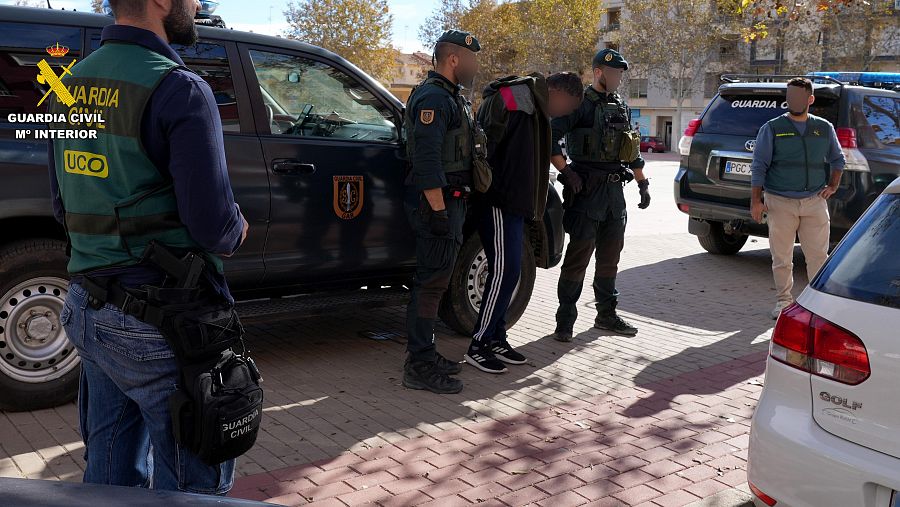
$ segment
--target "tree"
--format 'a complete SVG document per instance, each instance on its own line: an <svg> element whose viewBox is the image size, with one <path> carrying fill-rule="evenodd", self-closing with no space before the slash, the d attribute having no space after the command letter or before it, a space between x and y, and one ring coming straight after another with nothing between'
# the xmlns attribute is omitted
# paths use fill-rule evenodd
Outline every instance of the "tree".
<svg viewBox="0 0 900 507"><path fill-rule="evenodd" d="M440 34L449 29L458 29L470 32L478 38L482 47L479 57L480 67L471 95L478 95L485 84L498 77L535 71L547 73L563 70L582 72L590 67L591 58L596 50L599 33L598 20L602 11L602 0L524 0L505 2L494 0L470 0L464 5L461 0L442 0L441 4L419 29L420 39L426 47L433 47Z"/></svg>
<svg viewBox="0 0 900 507"><path fill-rule="evenodd" d="M893 0L797 0L788 4L780 0L741 0L736 10L749 20L748 26L743 29L744 40L760 42L769 38L779 57L775 72L797 74L820 70L867 71L878 57L894 57L895 62L900 52L900 25L897 21Z"/></svg>
<svg viewBox="0 0 900 507"><path fill-rule="evenodd" d="M479 68L470 91L470 98L474 101L481 98L481 92L488 83L498 77L523 73L525 49L521 43L521 34L524 30L523 21L517 5L511 2L500 3L496 0L472 0L470 7L459 19L459 28L473 34L479 39L482 49L479 53Z"/></svg>
<svg viewBox="0 0 900 507"><path fill-rule="evenodd" d="M441 3L419 28L419 38L426 48L433 48L440 35L445 31L450 29L459 28L460 24L460 19L466 10L461 1L462 0L441 0Z"/></svg>
<svg viewBox="0 0 900 507"><path fill-rule="evenodd" d="M47 7L46 1L42 0L15 0L13 5L17 6L32 7Z"/></svg>
<svg viewBox="0 0 900 507"><path fill-rule="evenodd" d="M684 103L703 90L708 72L716 69L734 71L731 61L722 62L721 56L730 52L722 49L733 47L740 39L741 30L740 19L733 10L723 9L721 3L714 0L628 0L620 29L612 33L612 38L629 61L634 62L634 69L627 74L631 77L644 77L658 89L670 89L676 106L673 125L676 130L681 129Z"/></svg>
<svg viewBox="0 0 900 507"><path fill-rule="evenodd" d="M103 0L91 0L91 7L93 12L98 13L103 13Z"/></svg>
<svg viewBox="0 0 900 507"><path fill-rule="evenodd" d="M286 37L299 40L328 49L350 61L383 83L388 84L396 74L396 59L397 51L391 44L393 17L390 13L386 0L301 0L297 3L290 1L284 14L290 26L284 33Z"/></svg>
<svg viewBox="0 0 900 507"><path fill-rule="evenodd" d="M526 31L521 38L527 49L527 68L547 74L558 71L573 71L581 75L590 70L592 58L598 49L598 43L601 33L599 21L604 11L603 0L530 0L522 3Z"/></svg>

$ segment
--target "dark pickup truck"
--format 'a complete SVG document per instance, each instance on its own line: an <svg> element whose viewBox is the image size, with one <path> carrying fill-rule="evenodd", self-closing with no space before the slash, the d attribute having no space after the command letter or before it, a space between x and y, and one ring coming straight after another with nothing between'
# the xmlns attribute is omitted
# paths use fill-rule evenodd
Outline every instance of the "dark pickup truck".
<svg viewBox="0 0 900 507"><path fill-rule="evenodd" d="M408 193L403 184L406 162L402 133L403 104L357 67L329 51L292 40L203 26L196 46L175 47L187 65L206 79L214 91L223 124L226 156L235 197L251 227L242 249L225 261L227 278L243 315L259 317L342 304L402 304L415 267L414 240L402 204ZM17 129L44 129L46 125L10 123L10 114L42 113L46 108L36 106L49 87L37 81L39 62L45 58L54 70L99 48L101 29L113 20L105 15L0 6L0 259L0 409L24 410L56 405L75 397L80 364L60 325L59 317L67 287L64 229L53 219L48 179L46 140L16 139ZM455 331L466 334L473 330L487 272L486 258L474 227L466 226L466 238L454 276L441 307L441 318ZM525 248L522 277L507 320L513 324L525 310L533 289L537 267L548 268L560 263L563 244L561 199L551 187L544 219L526 225L529 248ZM48 46L69 48L64 58L49 56Z"/></svg>

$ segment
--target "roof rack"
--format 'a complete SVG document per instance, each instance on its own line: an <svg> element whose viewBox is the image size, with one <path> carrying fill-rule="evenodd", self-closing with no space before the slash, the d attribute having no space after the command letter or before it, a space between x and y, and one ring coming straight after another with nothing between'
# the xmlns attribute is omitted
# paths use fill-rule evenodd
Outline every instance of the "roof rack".
<svg viewBox="0 0 900 507"><path fill-rule="evenodd" d="M845 84L838 80L828 76L808 74L804 76L781 74L724 74L720 76L720 80L724 83L757 82L786 82L791 79L797 77L806 77L815 83L826 84L835 84L841 86Z"/></svg>

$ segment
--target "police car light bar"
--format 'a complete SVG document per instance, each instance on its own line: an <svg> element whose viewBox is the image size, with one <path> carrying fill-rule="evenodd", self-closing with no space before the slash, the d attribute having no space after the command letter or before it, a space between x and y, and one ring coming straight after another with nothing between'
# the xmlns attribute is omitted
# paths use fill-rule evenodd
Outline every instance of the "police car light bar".
<svg viewBox="0 0 900 507"><path fill-rule="evenodd" d="M793 78L798 77L798 75L774 74L724 74L720 76L720 81L724 83L756 82L769 83L786 82ZM813 72L801 77L808 77L814 82L822 84L836 84L842 86L846 84L829 76L825 76L813 75Z"/></svg>
<svg viewBox="0 0 900 507"><path fill-rule="evenodd" d="M900 73L886 72L846 72L842 71L826 72L811 72L810 76L824 77L828 77L842 82L846 84L878 88L892 89L900 85Z"/></svg>

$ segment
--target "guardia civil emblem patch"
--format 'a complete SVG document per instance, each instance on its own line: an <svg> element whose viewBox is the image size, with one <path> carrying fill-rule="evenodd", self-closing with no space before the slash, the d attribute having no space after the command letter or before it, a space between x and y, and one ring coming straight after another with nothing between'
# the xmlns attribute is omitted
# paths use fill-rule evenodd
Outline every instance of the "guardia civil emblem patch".
<svg viewBox="0 0 900 507"><path fill-rule="evenodd" d="M433 122L435 115L435 111L432 109L424 109L420 111L420 122L425 125L429 125Z"/></svg>
<svg viewBox="0 0 900 507"><path fill-rule="evenodd" d="M604 60L608 62L613 60L613 54L608 52L604 58Z"/></svg>
<svg viewBox="0 0 900 507"><path fill-rule="evenodd" d="M333 208L336 215L341 219L348 220L355 218L361 213L363 207L364 185L364 176L333 176Z"/></svg>
<svg viewBox="0 0 900 507"><path fill-rule="evenodd" d="M465 43L467 46L471 46L473 42L473 36L469 35L465 37Z"/></svg>

